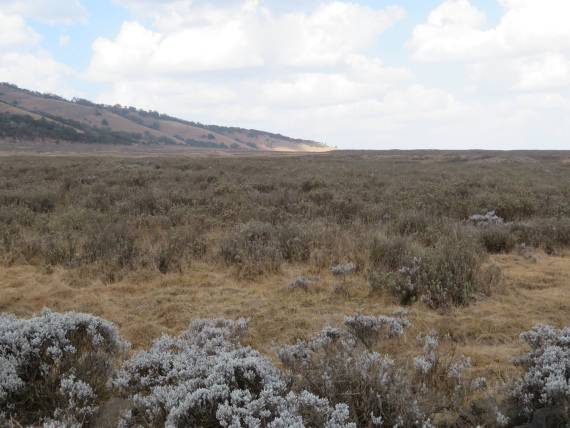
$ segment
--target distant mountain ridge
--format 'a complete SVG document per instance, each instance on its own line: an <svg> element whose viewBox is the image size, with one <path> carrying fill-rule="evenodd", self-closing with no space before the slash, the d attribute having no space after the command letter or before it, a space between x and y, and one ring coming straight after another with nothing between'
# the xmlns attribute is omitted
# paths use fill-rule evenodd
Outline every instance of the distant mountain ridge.
<svg viewBox="0 0 570 428"><path fill-rule="evenodd" d="M206 125L173 117L156 111L147 111L133 107L99 104L80 98L75 98L70 101L54 94L31 91L9 83L0 83L0 138L25 139L42 139L111 144L142 144L177 145L221 149L264 151L324 151L333 149L324 144L309 140L298 139L264 131L214 125Z"/></svg>

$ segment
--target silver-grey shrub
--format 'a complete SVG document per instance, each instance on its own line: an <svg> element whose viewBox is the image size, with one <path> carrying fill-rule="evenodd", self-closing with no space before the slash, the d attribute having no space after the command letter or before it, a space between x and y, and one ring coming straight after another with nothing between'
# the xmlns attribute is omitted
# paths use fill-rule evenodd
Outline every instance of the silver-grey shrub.
<svg viewBox="0 0 570 428"><path fill-rule="evenodd" d="M0 315L0 419L16 421L21 424L32 424L52 418L58 419L61 425L85 424L93 414L100 400L105 398L107 393L106 382L115 370L115 362L123 356L129 344L119 339L116 327L109 322L93 315L71 312L60 314L44 309L41 316L35 316L29 319L21 319L8 315Z"/></svg>
<svg viewBox="0 0 570 428"><path fill-rule="evenodd" d="M529 331L521 333L520 337L530 345L531 349L528 353L514 359L513 363L524 368L525 372L521 378L513 381L509 388L510 399L523 406L526 413L530 416L537 410L544 407L555 407L563 410L567 422L570 422L570 327L560 330L550 326L537 325Z"/></svg>
<svg viewBox="0 0 570 428"><path fill-rule="evenodd" d="M347 275L354 273L356 269L356 265L351 262L345 265L340 264L331 268L330 270L333 275L336 276L342 276L343 278Z"/></svg>
<svg viewBox="0 0 570 428"><path fill-rule="evenodd" d="M309 280L307 277L303 276L299 276L289 282L289 291L293 291L297 288L301 289L306 292L307 291L308 291L309 284Z"/></svg>
<svg viewBox="0 0 570 428"><path fill-rule="evenodd" d="M333 408L326 400L308 392L297 394L291 392L291 378L272 365L271 360L249 347L240 344L239 339L246 331L248 321L242 318L235 322L222 318L197 320L191 323L189 329L177 337L165 335L154 342L151 350L139 352L125 363L114 379L114 386L135 401L138 416L133 413L123 424L136 423L145 426L187 427L192 426L233 427L269 427L273 428L298 427L352 427L344 422L348 417L348 407L341 403Z"/></svg>
<svg viewBox="0 0 570 428"><path fill-rule="evenodd" d="M493 225L498 225L503 224L503 219L495 214L495 211L490 211L484 215L476 214L469 217L467 221L479 227L489 227Z"/></svg>
<svg viewBox="0 0 570 428"><path fill-rule="evenodd" d="M296 375L296 387L327 399L333 404L346 404L350 411L350 420L360 427L384 426L393 427L428 427L432 425L425 404L425 394L417 387L415 375L399 363L390 355L373 350L378 343L402 337L404 329L411 326L405 317L406 313L400 311L392 316L365 316L359 311L353 316L344 318L344 328L333 328L328 326L309 341L300 340L294 345L284 346L278 350L278 355L283 364Z"/></svg>

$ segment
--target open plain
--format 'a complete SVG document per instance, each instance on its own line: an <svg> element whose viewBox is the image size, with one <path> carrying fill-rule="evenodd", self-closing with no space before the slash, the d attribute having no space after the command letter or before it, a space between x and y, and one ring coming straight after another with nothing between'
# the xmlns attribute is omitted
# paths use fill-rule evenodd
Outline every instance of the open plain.
<svg viewBox="0 0 570 428"><path fill-rule="evenodd" d="M570 325L570 152L542 152L338 151L321 154L264 154L220 153L198 150L158 154L154 151L108 147L24 144L13 150L13 143L4 143L0 164L0 312L27 318L47 307L56 312L75 311L97 315L116 324L122 337L131 342L135 350L147 349L162 333L179 334L196 318L252 318L245 342L276 360L275 347L312 337L326 325L340 326L344 317L362 308L364 315L387 315L404 307L413 326L400 341L381 347L402 358L415 355L421 348L414 338L421 333L438 332L445 355L464 355L471 358L473 376L485 376L490 387L518 373L510 360L529 349L518 335L539 323L560 328ZM353 263L356 271L340 277L331 274L331 267ZM289 284L302 275L309 285L297 288ZM443 413L438 418L452 420L458 413ZM464 400L465 405L482 392L475 392Z"/></svg>

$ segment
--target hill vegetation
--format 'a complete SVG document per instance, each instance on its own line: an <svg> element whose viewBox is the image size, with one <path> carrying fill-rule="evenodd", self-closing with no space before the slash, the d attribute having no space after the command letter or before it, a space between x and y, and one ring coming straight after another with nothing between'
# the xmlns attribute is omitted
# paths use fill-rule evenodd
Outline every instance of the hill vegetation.
<svg viewBox="0 0 570 428"><path fill-rule="evenodd" d="M180 119L154 111L149 111L118 105L97 104L85 99L75 98L70 101L54 94L45 94L20 88L9 83L0 83L0 138L15 140L33 140L70 141L86 143L119 144L127 145L140 144L181 145L192 147L257 151L316 151L331 150L326 145L312 141L292 138L278 134L250 129L212 125L206 125Z"/></svg>

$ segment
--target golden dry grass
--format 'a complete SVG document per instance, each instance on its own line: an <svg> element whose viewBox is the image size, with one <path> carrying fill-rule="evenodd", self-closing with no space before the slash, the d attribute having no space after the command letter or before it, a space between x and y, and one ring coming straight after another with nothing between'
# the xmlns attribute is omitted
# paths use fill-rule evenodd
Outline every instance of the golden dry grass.
<svg viewBox="0 0 570 428"><path fill-rule="evenodd" d="M22 317L28 317L46 307L56 311L75 311L92 313L118 324L121 335L139 349L148 347L153 339L164 333L176 334L184 330L192 319L223 316L228 318L251 317L250 334L246 342L271 356L274 345L292 343L298 338L309 338L327 324L340 325L344 315L350 315L362 307L365 314L388 314L398 308L388 296L368 296L368 284L364 277L354 276L346 286L346 292L338 291L339 282L326 271L305 271L302 266L284 266L281 274L259 278L255 281L239 281L224 267L195 263L190 273L162 275L143 271L134 273L121 282L107 285L89 279L89 270L69 272L61 268L54 269L25 266L3 267L0 273L0 311ZM539 255L538 260L512 254L493 256L493 261L503 269L506 289L489 297L480 297L468 307L456 308L441 314L418 303L411 306L409 319L415 326L392 352L404 354L417 351L414 338L418 334L437 330L441 335L450 334L453 340L447 344L446 352L471 356L476 372L491 381L504 379L515 370L509 362L512 357L524 351L526 346L517 336L538 323L553 325L558 328L570 325L570 257ZM288 281L301 273L312 278L309 292L288 290Z"/></svg>

